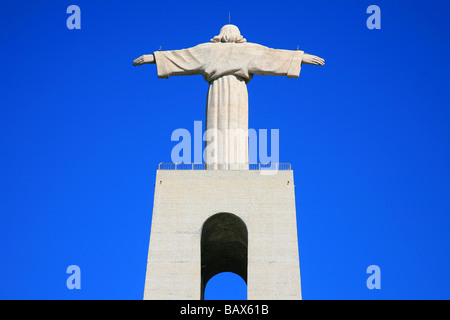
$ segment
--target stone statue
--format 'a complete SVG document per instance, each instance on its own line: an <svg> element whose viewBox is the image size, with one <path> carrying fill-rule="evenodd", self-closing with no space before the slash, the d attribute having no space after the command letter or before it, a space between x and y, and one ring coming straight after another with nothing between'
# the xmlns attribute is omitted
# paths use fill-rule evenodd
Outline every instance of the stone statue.
<svg viewBox="0 0 450 320"><path fill-rule="evenodd" d="M204 43L188 49L165 51L157 51L152 54L144 55L134 60L134 66L150 63L156 63L158 78L180 75L202 75L209 84L206 113L205 152L205 161L208 169L227 169L248 167L248 96L246 84L251 80L254 74L286 76L290 78L299 78L301 64L324 65L324 59L298 50L288 50L274 49L253 43L248 43L235 25L228 24L222 27L219 35L211 39L209 43Z"/></svg>

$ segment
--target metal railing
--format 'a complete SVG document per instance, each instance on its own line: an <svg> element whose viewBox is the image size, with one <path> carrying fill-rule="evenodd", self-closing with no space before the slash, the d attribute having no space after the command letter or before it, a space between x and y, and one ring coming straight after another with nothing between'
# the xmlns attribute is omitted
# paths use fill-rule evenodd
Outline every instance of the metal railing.
<svg viewBox="0 0 450 320"><path fill-rule="evenodd" d="M215 170L269 170L291 170L291 163L271 163L265 164L261 163L239 164L216 164L208 165L204 163L175 163L161 162L158 167L159 170L206 170L210 169Z"/></svg>

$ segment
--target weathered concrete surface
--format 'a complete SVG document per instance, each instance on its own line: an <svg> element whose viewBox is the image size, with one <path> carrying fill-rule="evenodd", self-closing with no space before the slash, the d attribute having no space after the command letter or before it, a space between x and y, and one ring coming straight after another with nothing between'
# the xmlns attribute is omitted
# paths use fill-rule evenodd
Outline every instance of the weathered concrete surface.
<svg viewBox="0 0 450 320"><path fill-rule="evenodd" d="M239 217L245 223L248 233L247 296L249 300L262 299L301 299L300 276L293 171L280 171L276 174L270 175L263 171L217 171L213 170L185 171L158 170L156 179L153 214L144 295L144 299L200 299L202 290L201 279L201 246L202 226L208 218L218 213L231 213Z"/></svg>

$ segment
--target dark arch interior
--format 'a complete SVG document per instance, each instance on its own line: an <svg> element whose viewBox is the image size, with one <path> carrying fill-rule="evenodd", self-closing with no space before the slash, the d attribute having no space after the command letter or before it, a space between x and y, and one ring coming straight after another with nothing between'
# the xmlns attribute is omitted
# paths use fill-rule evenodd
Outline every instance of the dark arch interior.
<svg viewBox="0 0 450 320"><path fill-rule="evenodd" d="M240 276L247 282L247 271L248 233L245 223L236 215L229 213L219 213L212 216L205 221L202 228L201 241L201 299L204 299L204 292L207 282L215 275L222 272L233 272Z"/></svg>

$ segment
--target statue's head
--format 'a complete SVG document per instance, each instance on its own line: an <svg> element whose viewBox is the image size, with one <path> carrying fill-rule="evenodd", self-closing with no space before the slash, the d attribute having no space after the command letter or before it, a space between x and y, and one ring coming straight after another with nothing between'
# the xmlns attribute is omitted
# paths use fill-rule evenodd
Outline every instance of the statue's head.
<svg viewBox="0 0 450 320"><path fill-rule="evenodd" d="M242 43L246 42L246 39L241 35L240 31L237 26L231 24L227 24L221 28L220 33L220 34L209 41L213 42L217 42L236 43Z"/></svg>

